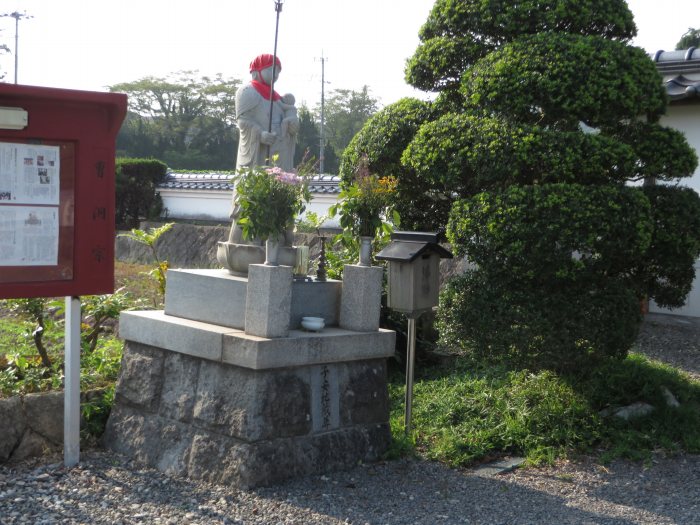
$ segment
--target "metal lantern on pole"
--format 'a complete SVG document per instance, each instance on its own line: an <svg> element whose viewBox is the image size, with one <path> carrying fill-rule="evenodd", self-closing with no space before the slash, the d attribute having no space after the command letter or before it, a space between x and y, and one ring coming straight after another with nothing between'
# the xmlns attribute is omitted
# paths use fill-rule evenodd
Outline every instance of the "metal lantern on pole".
<svg viewBox="0 0 700 525"><path fill-rule="evenodd" d="M429 232L414 232L398 231L391 234L391 243L378 253L374 258L388 261L388 274L387 307L406 314L408 321L408 327L406 368L405 423L405 432L409 435L411 428L416 330L416 320L423 313L438 305L439 283L439 262L441 258L452 258L452 254L447 250L438 244L437 234Z"/></svg>

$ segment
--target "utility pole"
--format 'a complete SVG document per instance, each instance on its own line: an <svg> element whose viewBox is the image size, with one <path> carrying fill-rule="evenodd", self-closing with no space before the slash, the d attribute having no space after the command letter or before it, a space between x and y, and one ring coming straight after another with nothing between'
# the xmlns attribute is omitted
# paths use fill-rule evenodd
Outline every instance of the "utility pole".
<svg viewBox="0 0 700 525"><path fill-rule="evenodd" d="M18 84L18 35L19 19L29 19L34 17L25 13L27 12L21 13L16 11L14 12L0 15L0 17L10 17L15 19L15 46L14 55L15 53L14 62L14 84Z"/></svg>
<svg viewBox="0 0 700 525"><path fill-rule="evenodd" d="M325 124L325 59L322 51L321 62L322 69L321 84L321 109L320 132L319 168L319 174L323 176L325 158L324 154L325 142L325 134L324 130Z"/></svg>

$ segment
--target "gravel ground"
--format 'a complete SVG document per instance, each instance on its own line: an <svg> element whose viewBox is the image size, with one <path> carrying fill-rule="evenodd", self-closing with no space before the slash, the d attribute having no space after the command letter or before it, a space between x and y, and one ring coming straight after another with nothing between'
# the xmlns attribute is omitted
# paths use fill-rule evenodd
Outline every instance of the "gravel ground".
<svg viewBox="0 0 700 525"><path fill-rule="evenodd" d="M81 464L69 470L62 467L58 456L0 468L0 524L192 524L454 524L700 524L700 455L655 456L650 465L620 461L603 467L590 458L560 462L552 467L520 470L498 475L485 475L473 470L455 470L433 462L406 460L363 465L346 472L303 478L275 487L246 491L169 477L110 452L91 450L82 453ZM698 379L700 375L700 321L649 315L640 335L638 348L649 355L682 367Z"/></svg>

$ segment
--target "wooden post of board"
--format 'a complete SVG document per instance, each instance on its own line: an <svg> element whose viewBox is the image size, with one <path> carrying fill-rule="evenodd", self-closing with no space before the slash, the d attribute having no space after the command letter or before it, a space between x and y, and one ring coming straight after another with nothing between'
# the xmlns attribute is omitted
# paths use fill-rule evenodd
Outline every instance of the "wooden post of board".
<svg viewBox="0 0 700 525"><path fill-rule="evenodd" d="M65 365L64 376L65 380L64 391L64 466L69 467L75 466L79 462L80 446L80 342L81 307L80 298L67 296L65 300Z"/></svg>

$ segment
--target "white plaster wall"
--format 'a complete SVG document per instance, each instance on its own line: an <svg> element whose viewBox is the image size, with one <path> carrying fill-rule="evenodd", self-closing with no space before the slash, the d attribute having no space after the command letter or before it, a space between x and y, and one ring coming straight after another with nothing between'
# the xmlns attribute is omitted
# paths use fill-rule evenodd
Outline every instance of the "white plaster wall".
<svg viewBox="0 0 700 525"><path fill-rule="evenodd" d="M687 105L676 104L668 107L667 113L661 120L662 125L674 128L684 133L689 144L694 147L700 157L700 104ZM692 290L689 295L685 306L681 308L672 310L658 307L652 300L649 307L649 312L700 317L700 258L695 265L696 276ZM700 166L691 178L681 180L680 185L691 187L700 194Z"/></svg>
<svg viewBox="0 0 700 525"><path fill-rule="evenodd" d="M216 221L225 223L230 221L229 215L231 210L231 192L221 191L161 189L160 193L164 206L167 210L167 218L175 219L196 220ZM329 207L337 201L337 194L312 194L313 199L307 206L307 211L312 211L320 216L327 215ZM338 218L324 222L325 227L338 227Z"/></svg>
<svg viewBox="0 0 700 525"><path fill-rule="evenodd" d="M178 219L215 221L228 222L231 209L231 192L221 191L161 189L160 194L163 201L163 205L167 210L167 218Z"/></svg>
<svg viewBox="0 0 700 525"><path fill-rule="evenodd" d="M700 103L695 104L680 104L670 105L667 109L667 114L659 121L662 125L676 129L684 133L688 142L696 151L700 157ZM680 184L686 186L691 187L700 194L700 167L698 167L692 178L685 179L681 179Z"/></svg>

